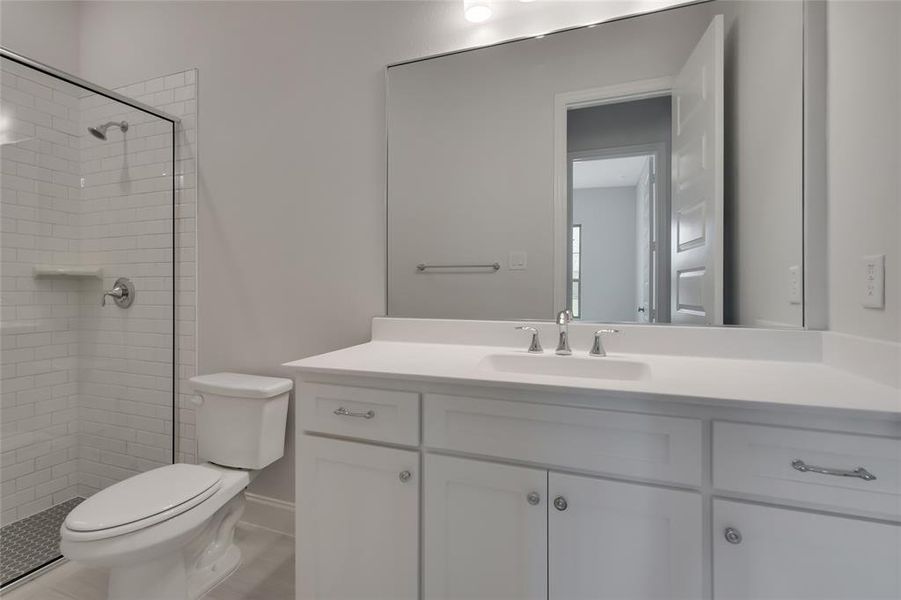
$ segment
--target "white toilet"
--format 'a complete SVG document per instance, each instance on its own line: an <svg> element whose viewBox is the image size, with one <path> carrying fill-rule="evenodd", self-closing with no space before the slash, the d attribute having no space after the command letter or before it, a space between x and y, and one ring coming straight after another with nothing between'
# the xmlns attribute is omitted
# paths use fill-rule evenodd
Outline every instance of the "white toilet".
<svg viewBox="0 0 901 600"><path fill-rule="evenodd" d="M191 378L194 391L199 395L196 419L199 458L208 462L196 465L170 464L126 479L91 496L70 512L61 529L61 553L70 560L110 569L109 600L196 600L237 569L242 555L233 541L233 531L244 509L244 490L259 470L283 456L286 420L291 380L230 373L221 373Z"/></svg>

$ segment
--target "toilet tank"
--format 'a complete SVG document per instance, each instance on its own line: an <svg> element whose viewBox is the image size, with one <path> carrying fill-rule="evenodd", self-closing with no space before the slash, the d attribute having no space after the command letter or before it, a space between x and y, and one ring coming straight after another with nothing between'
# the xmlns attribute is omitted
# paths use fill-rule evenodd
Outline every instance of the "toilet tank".
<svg viewBox="0 0 901 600"><path fill-rule="evenodd" d="M261 469L284 455L287 412L292 380L225 372L193 377L190 381L196 396L193 401L197 405L196 426L199 459L228 467L251 469Z"/></svg>

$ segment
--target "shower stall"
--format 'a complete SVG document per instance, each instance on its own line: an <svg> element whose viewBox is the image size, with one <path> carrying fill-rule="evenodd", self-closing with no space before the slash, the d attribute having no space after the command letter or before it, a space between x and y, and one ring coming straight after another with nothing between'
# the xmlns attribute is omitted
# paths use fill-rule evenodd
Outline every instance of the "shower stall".
<svg viewBox="0 0 901 600"><path fill-rule="evenodd" d="M0 550L2 587L20 582L59 559L59 528L68 511L86 497L118 481L178 459L177 277L176 156L179 117L2 49L0 89L0 221L0 330L2 367L0 417L0 492Z"/></svg>

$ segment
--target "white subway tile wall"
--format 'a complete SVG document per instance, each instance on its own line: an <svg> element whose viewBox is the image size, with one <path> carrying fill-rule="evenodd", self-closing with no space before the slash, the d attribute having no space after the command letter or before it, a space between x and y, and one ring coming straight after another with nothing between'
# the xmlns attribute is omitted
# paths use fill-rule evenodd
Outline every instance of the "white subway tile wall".
<svg viewBox="0 0 901 600"><path fill-rule="evenodd" d="M176 318L178 341L175 372L179 381L179 461L196 461L193 411L186 381L195 371L196 73L191 71L134 84L116 90L183 119L175 134L176 163L175 261L173 266L172 173L173 132L169 123L98 95L71 88L64 98L51 79L4 60L3 115L12 114L25 136L38 132L39 121L46 130L37 140L2 146L3 172L2 208L3 312L2 451L3 523L12 522L75 495L87 496L119 480L171 461L173 351L172 347L173 281L177 281ZM34 264L76 265L102 268L103 279L52 277L38 280L31 275ZM129 309L100 305L101 294L119 277L131 278L137 290L135 303ZM86 128L112 121L129 121L127 134L110 127L105 142L88 135ZM29 204L48 204L53 213L23 211ZM47 420L34 421L42 409L50 415L47 429L35 430ZM51 170L49 182L43 172L27 170L30 165ZM43 369L66 367L60 375ZM48 469L44 462L66 458Z"/></svg>
<svg viewBox="0 0 901 600"><path fill-rule="evenodd" d="M0 73L0 113L6 121L0 151L0 222L0 344L0 376L0 484L2 525L31 515L77 495L77 435L78 305L86 280L71 278L34 278L33 267L40 264L77 265L80 236L79 135L79 89L4 59Z"/></svg>

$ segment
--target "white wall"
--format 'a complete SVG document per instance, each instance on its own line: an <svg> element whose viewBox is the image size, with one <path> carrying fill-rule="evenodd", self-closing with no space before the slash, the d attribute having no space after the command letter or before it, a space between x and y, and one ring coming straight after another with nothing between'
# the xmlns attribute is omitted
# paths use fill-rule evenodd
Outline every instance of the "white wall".
<svg viewBox="0 0 901 600"><path fill-rule="evenodd" d="M830 329L862 336L901 341L901 260L899 242L901 235L901 59L901 2L849 2L841 1L828 4L828 89L829 283ZM861 303L863 280L862 256L873 254L886 254L886 308L882 310L862 308Z"/></svg>
<svg viewBox="0 0 901 600"><path fill-rule="evenodd" d="M3 169L0 211L3 225L2 400L3 523L19 519L75 496L87 496L121 479L171 462L172 402L172 293L174 282L172 259L172 126L168 122L4 59L0 97L4 117L11 119L16 132L33 138L0 147ZM194 268L194 164L191 141L194 131L194 71L137 83L122 91L184 118L179 140L179 191L177 221L179 257L179 374L193 374ZM111 304L100 307L101 294L120 276L128 276L136 286L137 302L125 311ZM99 267L104 278L33 277L33 267L39 265ZM182 409L180 460L194 460L193 408ZM104 142L89 135L86 127L124 119L131 125L126 134L112 128Z"/></svg>
<svg viewBox="0 0 901 600"><path fill-rule="evenodd" d="M665 4L660 2L506 3L498 6L497 19L481 27L464 21L460 1L446 2L177 2L85 2L81 7L80 75L109 88L197 66L200 89L198 194L199 326L198 371L207 372L228 369L276 375L291 375L279 366L283 362L368 340L371 316L385 314L384 209L385 169L384 68L387 63L592 21ZM253 486L254 492L283 499L293 499L293 434L289 428L288 456L265 471Z"/></svg>
<svg viewBox="0 0 901 600"><path fill-rule="evenodd" d="M79 51L80 35L79 28L80 10L79 3L68 0L33 1L29 0L3 0L0 4L0 45L15 52L73 74L79 70Z"/></svg>
<svg viewBox="0 0 901 600"><path fill-rule="evenodd" d="M802 226L802 77L803 10L801 1L792 0L775 2L744 1L723 3L726 45L725 160L725 313L726 323L757 327L799 327L803 325L802 306L790 302L789 267L802 265L803 245Z"/></svg>
<svg viewBox="0 0 901 600"><path fill-rule="evenodd" d="M0 310L0 351L2 400L0 404L0 433L2 508L0 523L4 525L74 497L77 493L78 319L80 292L88 283L72 278L34 278L33 267L37 264L77 264L79 242L80 203L78 138L72 128L79 118L79 89L5 59L0 77L0 100L4 117L12 124L15 139L30 138L19 143L0 146L2 166L0 197L2 273L2 306Z"/></svg>
<svg viewBox="0 0 901 600"><path fill-rule="evenodd" d="M638 300L636 295L638 275L637 244L637 191L635 187L618 187L614 188L593 188L573 190L573 224L581 224L581 319L587 321L618 322L634 322L637 317Z"/></svg>
<svg viewBox="0 0 901 600"><path fill-rule="evenodd" d="M79 495L86 496L134 474L164 465L172 461L172 289L177 276L180 291L177 304L178 334L178 372L182 381L180 402L179 461L195 461L194 409L184 389L185 379L194 373L194 315L195 183L194 138L196 124L195 73L191 71L136 82L118 91L183 119L178 134L178 192L175 224L172 206L172 125L168 122L93 93L81 98L79 127L82 177L80 264L103 267L103 282L82 293L79 315ZM111 304L100 307L99 290L111 289L118 277L127 276L136 286L135 304L124 310ZM130 123L126 134L110 128L106 142L90 137L85 128L112 120ZM177 270L173 272L172 227L177 231Z"/></svg>

